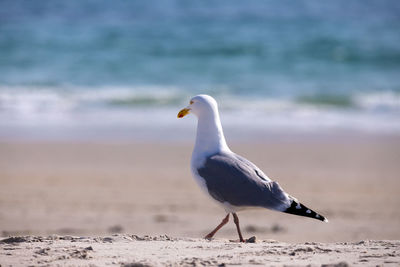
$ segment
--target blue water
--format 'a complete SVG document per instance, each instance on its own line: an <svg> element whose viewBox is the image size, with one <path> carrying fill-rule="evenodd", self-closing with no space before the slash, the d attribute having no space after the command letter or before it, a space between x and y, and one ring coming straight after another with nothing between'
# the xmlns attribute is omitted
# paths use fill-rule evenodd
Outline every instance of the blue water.
<svg viewBox="0 0 400 267"><path fill-rule="evenodd" d="M42 123L68 125L84 120L89 124L100 114L123 124L137 122L130 119L140 116L141 109L151 107L164 119L170 118L169 113L184 105L193 94L207 93L217 97L231 125L236 123L236 113L242 114L244 109L265 118L259 122L267 127L281 126L298 128L307 127L355 128L365 130L400 132L400 2L396 0L352 1L166 1L4 1L0 2L0 124L8 126L16 121L21 125Z"/></svg>

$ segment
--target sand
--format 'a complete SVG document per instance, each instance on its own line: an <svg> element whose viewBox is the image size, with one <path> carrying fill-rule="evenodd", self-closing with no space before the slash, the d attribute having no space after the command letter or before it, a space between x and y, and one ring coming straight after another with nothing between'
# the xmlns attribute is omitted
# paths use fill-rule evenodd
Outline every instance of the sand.
<svg viewBox="0 0 400 267"><path fill-rule="evenodd" d="M279 266L334 266L341 267L359 265L377 266L383 264L387 266L398 266L400 259L400 241L364 241L353 243L320 243L312 242L297 244L278 242L273 240L259 241L255 243L239 243L221 239L209 241L203 239L183 238L173 238L166 236L155 237L117 234L112 236L102 237L76 237L68 236L28 237L10 238L0 244L0 257L4 266L13 265L27 266L31 265L108 266L116 265L125 266L218 266L240 265L247 266L256 265Z"/></svg>
<svg viewBox="0 0 400 267"><path fill-rule="evenodd" d="M189 166L192 143L140 143L40 142L4 141L0 143L0 237L27 236L28 241L1 245L0 264L29 265L47 264L46 260L53 264L94 264L143 262L151 265L180 264L193 260L199 265L210 260L210 265L240 263L245 265L259 263L278 266L286 264L305 265L312 263L320 264L345 262L349 264L364 263L368 265L399 263L398 242L381 240L400 240L400 227L400 137L362 137L356 138L298 139L271 140L248 143L231 143L231 149L254 162L287 191L309 207L328 217L329 223L266 210L251 210L238 213L245 237L257 235L258 244L238 244L227 241L238 238L232 221L219 232L211 242L200 239L221 221L224 216L223 210L203 194L190 176ZM94 249L86 252L92 259L76 259L71 252L90 246ZM139 240L132 235L153 237L168 235L172 240ZM71 241L61 237L66 235L86 238ZM48 248L50 256L37 254L38 250ZM101 237L112 236L113 243L102 242ZM311 247L312 251L294 251L305 247ZM314 247L332 250L327 253ZM63 255L68 258L61 260L55 259ZM114 260L110 255L118 255Z"/></svg>

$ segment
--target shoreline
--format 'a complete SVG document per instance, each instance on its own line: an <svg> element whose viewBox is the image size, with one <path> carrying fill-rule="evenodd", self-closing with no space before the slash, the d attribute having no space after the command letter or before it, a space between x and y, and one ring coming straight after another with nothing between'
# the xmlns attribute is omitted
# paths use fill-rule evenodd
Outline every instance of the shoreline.
<svg viewBox="0 0 400 267"><path fill-rule="evenodd" d="M146 129L116 129L112 128L105 132L98 131L104 127L97 129L93 128L87 131L83 130L75 132L76 129L64 129L63 134L59 128L56 132L43 133L47 129L36 129L32 131L10 131L4 130L0 135L0 143L64 143L123 144L183 144L187 145L194 144L196 126L194 122L192 127L188 128L183 126L178 126L173 128L163 127L156 129L144 128ZM384 133L344 130L325 130L315 131L287 130L267 130L241 129L226 127L224 133L227 140L228 144L265 144L285 142L292 142L297 143L301 142L312 143L333 143L360 142L364 143L373 142L379 142L386 140L397 142L400 138L400 133Z"/></svg>

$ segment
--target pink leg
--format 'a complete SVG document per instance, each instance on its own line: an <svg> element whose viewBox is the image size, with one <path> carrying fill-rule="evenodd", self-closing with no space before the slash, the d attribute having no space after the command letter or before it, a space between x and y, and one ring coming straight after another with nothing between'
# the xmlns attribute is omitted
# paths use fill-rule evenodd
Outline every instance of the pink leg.
<svg viewBox="0 0 400 267"><path fill-rule="evenodd" d="M229 218L229 212L227 215L217 227L204 238L207 239L211 239L219 229L223 227L227 222L228 224Z"/></svg>
<svg viewBox="0 0 400 267"><path fill-rule="evenodd" d="M234 222L236 226L240 241L241 242L245 242L245 241L242 236L239 224L239 220L237 215L236 213L232 213L234 218Z"/></svg>

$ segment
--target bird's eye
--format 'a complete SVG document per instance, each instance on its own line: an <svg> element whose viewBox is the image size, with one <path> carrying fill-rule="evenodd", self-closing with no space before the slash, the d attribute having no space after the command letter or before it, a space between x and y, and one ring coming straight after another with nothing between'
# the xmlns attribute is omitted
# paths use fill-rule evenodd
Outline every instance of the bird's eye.
<svg viewBox="0 0 400 267"><path fill-rule="evenodd" d="M195 102L191 100L190 103L191 104L193 104Z"/></svg>

